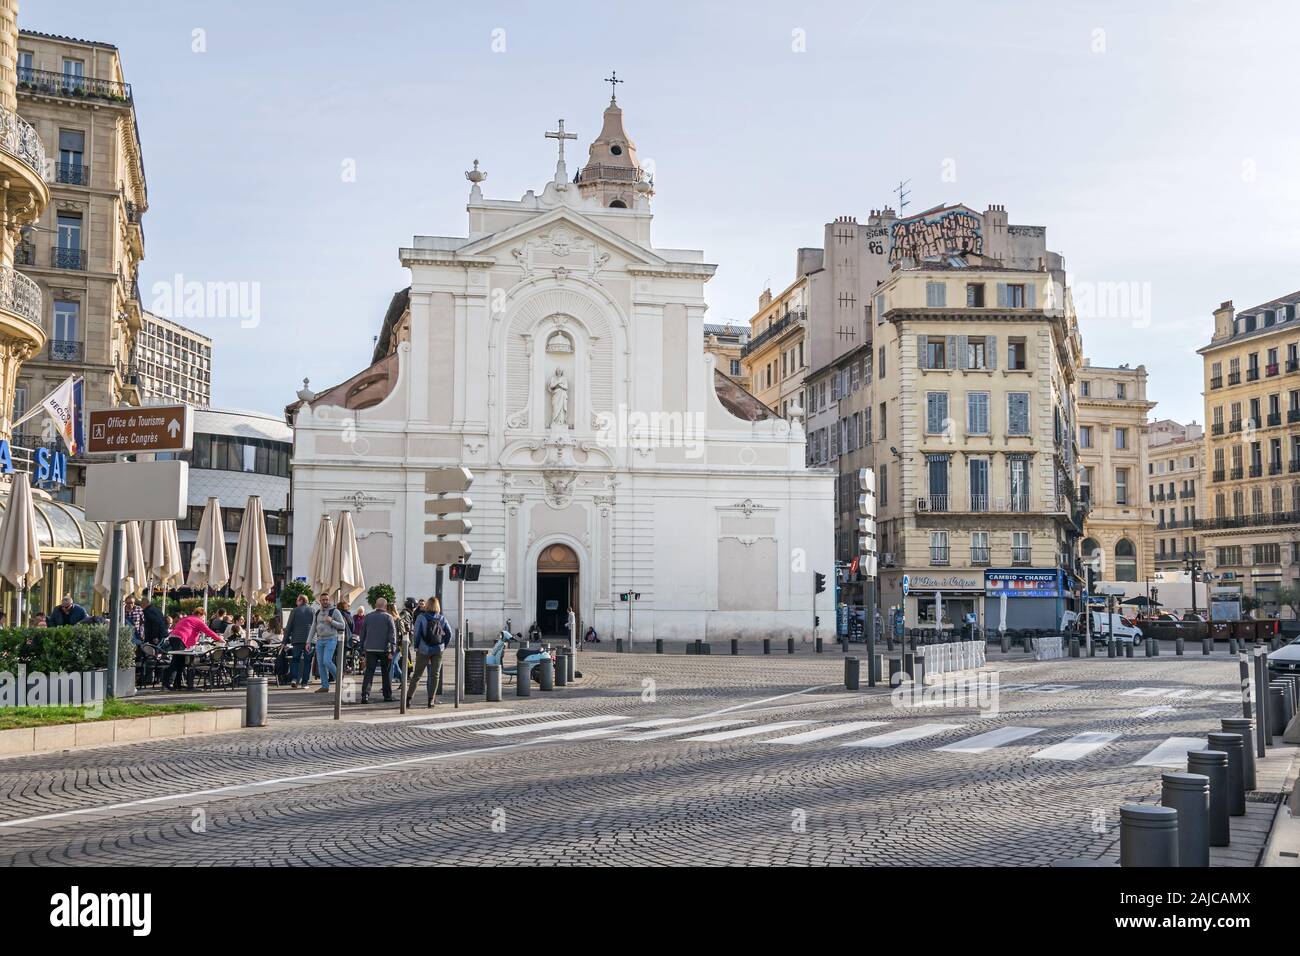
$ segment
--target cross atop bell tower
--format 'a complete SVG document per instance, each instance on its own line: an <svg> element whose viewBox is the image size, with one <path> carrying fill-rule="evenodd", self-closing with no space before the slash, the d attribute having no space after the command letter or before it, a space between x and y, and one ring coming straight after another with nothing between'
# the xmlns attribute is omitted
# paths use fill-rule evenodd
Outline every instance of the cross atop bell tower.
<svg viewBox="0 0 1300 956"><path fill-rule="evenodd" d="M609 78L605 78L603 82L611 83L611 105L616 105L616 85L626 82L617 78L616 71L611 71L611 75Z"/></svg>

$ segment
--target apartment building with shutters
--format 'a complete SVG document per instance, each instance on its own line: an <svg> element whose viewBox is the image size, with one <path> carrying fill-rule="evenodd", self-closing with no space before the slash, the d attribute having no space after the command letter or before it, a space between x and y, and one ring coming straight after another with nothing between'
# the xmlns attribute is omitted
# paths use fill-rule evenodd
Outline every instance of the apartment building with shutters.
<svg viewBox="0 0 1300 956"><path fill-rule="evenodd" d="M1154 514L1154 567L1156 572L1178 572L1187 570L1189 561L1204 562L1205 555L1195 522L1205 517L1205 438L1203 426L1195 422L1184 424L1168 419L1160 419L1148 425L1146 494L1148 503Z"/></svg>

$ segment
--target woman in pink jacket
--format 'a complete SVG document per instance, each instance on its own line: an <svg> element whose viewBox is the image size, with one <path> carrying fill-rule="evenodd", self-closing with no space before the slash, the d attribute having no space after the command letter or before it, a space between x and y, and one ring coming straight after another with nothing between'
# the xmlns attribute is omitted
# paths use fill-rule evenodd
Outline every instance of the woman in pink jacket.
<svg viewBox="0 0 1300 956"><path fill-rule="evenodd" d="M209 628L204 622L202 607L195 609L191 614L178 620L171 630L168 641L169 649L173 651L192 648L205 635L217 641L222 641L221 636ZM180 690L182 674L191 660L188 656L173 654L162 684L164 690Z"/></svg>

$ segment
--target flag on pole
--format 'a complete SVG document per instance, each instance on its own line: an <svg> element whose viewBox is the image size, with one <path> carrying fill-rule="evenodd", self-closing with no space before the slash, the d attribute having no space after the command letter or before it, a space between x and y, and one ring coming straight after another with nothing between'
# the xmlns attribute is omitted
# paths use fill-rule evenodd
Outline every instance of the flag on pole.
<svg viewBox="0 0 1300 956"><path fill-rule="evenodd" d="M70 457L78 454L85 444L85 423L84 378L78 376L73 383L73 420L74 424L73 431L75 446L69 445Z"/></svg>
<svg viewBox="0 0 1300 956"><path fill-rule="evenodd" d="M79 448L76 431L77 406L75 395L74 376L70 376L41 401L40 406L50 417L57 433L61 436L71 455L76 456Z"/></svg>

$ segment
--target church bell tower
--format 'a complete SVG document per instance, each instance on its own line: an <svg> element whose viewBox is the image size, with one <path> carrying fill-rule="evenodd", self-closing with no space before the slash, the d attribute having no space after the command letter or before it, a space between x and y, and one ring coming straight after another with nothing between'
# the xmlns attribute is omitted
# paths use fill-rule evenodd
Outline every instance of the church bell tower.
<svg viewBox="0 0 1300 956"><path fill-rule="evenodd" d="M604 112L601 133L590 145L588 162L574 178L581 196L596 198L603 207L633 209L638 196L647 198L653 195L653 185L639 165L635 145L625 131L623 124L623 113L616 100L616 85L623 82L614 73L604 82L610 82L612 91L610 103Z"/></svg>

